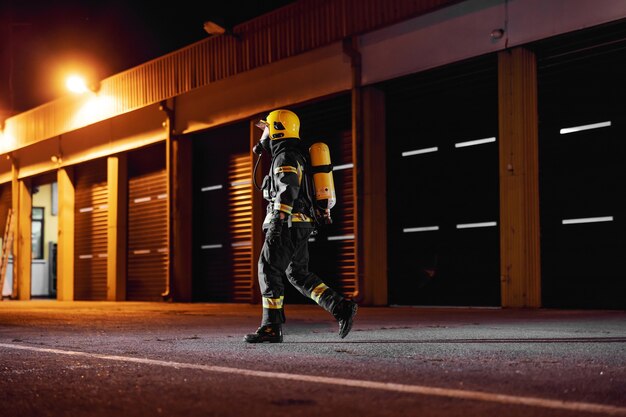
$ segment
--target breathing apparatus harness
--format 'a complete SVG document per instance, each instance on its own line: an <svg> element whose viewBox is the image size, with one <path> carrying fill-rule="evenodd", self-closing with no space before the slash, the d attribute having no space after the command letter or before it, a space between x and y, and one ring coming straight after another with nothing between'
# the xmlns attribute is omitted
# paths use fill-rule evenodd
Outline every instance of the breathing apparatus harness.
<svg viewBox="0 0 626 417"><path fill-rule="evenodd" d="M332 183L332 173L333 167L328 159L324 165L313 165L311 152L315 152L320 146L328 152L327 146L321 142L317 142L309 148L309 154L299 145L294 148L304 161L304 174L303 176L304 194L308 202L309 213L317 225L327 224L331 224L330 209L334 204L334 186ZM327 203L320 202L319 193L315 193L315 174L325 174L326 178L330 177L330 186L332 187L333 199L330 205L327 199L321 199ZM253 183L258 190L264 193L266 199L265 191L267 187L271 188L265 178L260 187L257 181L257 177L256 172L264 150L268 150L262 139L253 148L253 152L257 155L257 159L254 165L253 172ZM271 166L275 157L287 150L283 149L271 157ZM328 191L327 183L324 190Z"/></svg>

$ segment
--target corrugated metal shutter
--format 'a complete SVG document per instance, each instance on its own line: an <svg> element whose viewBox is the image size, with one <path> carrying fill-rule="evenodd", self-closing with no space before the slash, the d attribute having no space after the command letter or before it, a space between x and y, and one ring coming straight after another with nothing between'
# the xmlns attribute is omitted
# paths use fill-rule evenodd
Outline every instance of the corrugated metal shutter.
<svg viewBox="0 0 626 417"><path fill-rule="evenodd" d="M540 42L535 46L538 58L539 140L539 184L541 208L541 247L542 305L551 308L587 308L626 309L626 284L623 261L626 250L626 201L624 197L626 146L626 116L623 103L626 96L626 62L623 57L626 46L626 23L594 28Z"/></svg>
<svg viewBox="0 0 626 417"><path fill-rule="evenodd" d="M251 181L252 175L252 166L249 154L235 155L230 156L228 202L229 211L228 215L231 240L233 266L232 271L233 284L232 291L232 301L239 302L247 302L251 300L253 287L252 272L252 189Z"/></svg>
<svg viewBox="0 0 626 417"><path fill-rule="evenodd" d="M249 128L247 124L233 125L202 134L198 134L194 140L194 269L193 293L196 300L219 302L252 302L252 291L257 278L252 275L253 258L252 253L252 163L249 152Z"/></svg>
<svg viewBox="0 0 626 417"><path fill-rule="evenodd" d="M352 160L352 138L351 131L342 131L338 142L333 148L340 150L333 155L333 178L335 183L337 198L337 204L331 211L333 222L326 233L327 245L327 254L336 253L337 277L337 285L336 289L346 296L352 297L357 290L355 224L354 181L355 176Z"/></svg>
<svg viewBox="0 0 626 417"><path fill-rule="evenodd" d="M108 204L107 167L106 159L102 159L76 166L75 173L75 269L74 294L76 300L105 300L107 295L107 222Z"/></svg>
<svg viewBox="0 0 626 417"><path fill-rule="evenodd" d="M345 94L319 102L293 109L299 115L301 126L301 137L307 146L320 140L329 146L333 167L333 176L337 198L337 203L331 211L333 223L320 229L318 234L310 240L310 270L318 274L327 285L347 296L352 297L357 288L354 201L353 193L354 187L354 167L352 157L351 114L351 97ZM305 298L290 285L286 285L286 298L291 302L311 303L312 301Z"/></svg>
<svg viewBox="0 0 626 417"><path fill-rule="evenodd" d="M398 79L386 84L387 96L387 158L389 293L390 303L410 305L453 305L500 306L499 196L497 64L495 54Z"/></svg>
<svg viewBox="0 0 626 417"><path fill-rule="evenodd" d="M165 290L167 277L168 255L167 217L168 213L167 200L167 177L165 169L129 178L128 193L128 254L127 299L138 301L155 301L162 300L162 294Z"/></svg>

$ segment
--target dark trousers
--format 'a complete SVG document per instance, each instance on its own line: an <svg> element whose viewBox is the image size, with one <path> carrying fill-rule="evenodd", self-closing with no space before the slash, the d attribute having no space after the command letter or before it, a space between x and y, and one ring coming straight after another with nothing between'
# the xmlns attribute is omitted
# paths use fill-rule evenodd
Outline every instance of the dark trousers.
<svg viewBox="0 0 626 417"><path fill-rule="evenodd" d="M299 292L315 301L323 308L332 314L334 307L343 299L341 295L328 286L314 273L309 271L309 263L308 240L314 229L310 228L296 227L289 228L285 225L282 230L281 242L270 245L265 241L258 262L258 276L261 294L263 298L263 312L262 325L285 322L285 317L283 304L284 290L283 278L286 274L289 281Z"/></svg>

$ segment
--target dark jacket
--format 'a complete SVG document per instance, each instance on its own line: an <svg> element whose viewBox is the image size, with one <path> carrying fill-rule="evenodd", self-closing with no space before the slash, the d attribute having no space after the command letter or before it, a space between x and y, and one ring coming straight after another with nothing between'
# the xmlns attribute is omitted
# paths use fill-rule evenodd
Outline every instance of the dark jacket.
<svg viewBox="0 0 626 417"><path fill-rule="evenodd" d="M300 139L290 138L270 141L270 147L272 158L270 170L264 181L263 188L270 191L266 193L266 198L269 202L267 209L267 215L263 223L264 230L268 225L270 219L275 211L283 211L287 216L289 227L303 227L314 228L314 222L311 216L311 200L307 193L305 171L308 167L305 151L301 146Z"/></svg>

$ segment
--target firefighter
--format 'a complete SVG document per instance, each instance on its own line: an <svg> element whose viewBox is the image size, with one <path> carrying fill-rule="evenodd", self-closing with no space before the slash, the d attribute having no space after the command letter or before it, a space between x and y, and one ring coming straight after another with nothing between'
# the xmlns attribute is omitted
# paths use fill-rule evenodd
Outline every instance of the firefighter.
<svg viewBox="0 0 626 417"><path fill-rule="evenodd" d="M325 284L319 276L309 270L308 240L315 229L315 222L311 215L313 202L305 186L305 173L308 168L306 151L302 149L299 134L300 122L297 114L285 109L271 111L265 120L260 121L258 126L264 129L263 136L254 149L255 153L269 152L271 156L270 172L264 178L261 188L268 203L266 216L263 223L265 239L258 261L258 279L262 297L263 309L261 325L255 333L247 334L243 341L250 343L272 342L278 343L283 341L282 324L286 321L283 302L284 296L283 276L286 275L290 283L302 294L312 299L319 305L334 316L339 326L339 337L344 338L350 332L357 309L357 303L347 299Z"/></svg>

